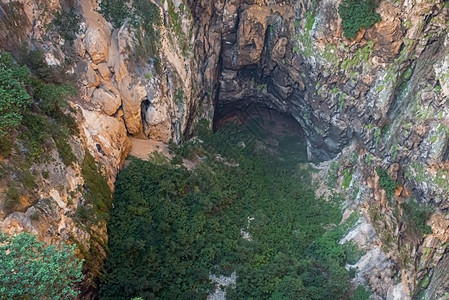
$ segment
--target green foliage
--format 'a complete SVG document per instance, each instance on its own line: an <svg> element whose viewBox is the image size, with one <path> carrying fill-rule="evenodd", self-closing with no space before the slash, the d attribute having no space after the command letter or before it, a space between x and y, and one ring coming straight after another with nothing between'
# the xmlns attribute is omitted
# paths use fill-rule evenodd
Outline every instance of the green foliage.
<svg viewBox="0 0 449 300"><path fill-rule="evenodd" d="M75 299L79 292L74 289L74 285L80 282L82 278L82 271L81 273L82 262L74 256L75 247L63 244L60 250L54 246L45 246L45 244L37 241L34 236L26 233L22 233L13 237L0 234L0 299L40 299L44 297L51 299Z"/></svg>
<svg viewBox="0 0 449 300"><path fill-rule="evenodd" d="M407 225L406 229L407 233L419 238L420 239L423 235L432 233L431 227L426 224L427 221L431 214L432 210L424 205L418 203L415 199L412 199L407 202L405 202L401 205L403 209L403 220Z"/></svg>
<svg viewBox="0 0 449 300"><path fill-rule="evenodd" d="M398 185L397 181L392 180L390 176L388 174L387 170L379 168L377 169L376 170L377 174L379 177L379 186L383 189L385 190L387 199L389 201L394 195L394 193Z"/></svg>
<svg viewBox="0 0 449 300"><path fill-rule="evenodd" d="M173 37L176 41L178 46L184 56L187 56L189 50L192 50L192 46L190 43L191 38L193 34L192 27L191 28L188 37L183 30L182 25L182 19L188 19L191 14L189 7L184 5L182 0L177 9L176 8L173 0L168 0L168 17L170 32L170 36L173 44Z"/></svg>
<svg viewBox="0 0 449 300"><path fill-rule="evenodd" d="M346 252L338 242L344 233L337 225L341 221L340 202L316 198L311 185L309 171L303 166L298 164L304 157L290 136L281 141L275 155L270 151L261 150L252 128L226 127L214 135L201 125L197 131L204 143L191 146L185 154L202 153L202 163L190 171L183 167L160 159L147 161L134 160L119 174L116 184L114 208L108 225L110 254L106 260L105 273L100 290L100 299L129 299L136 296L145 299L204 299L213 287L208 277L210 273L228 275L236 270L237 278L235 289L228 288L227 299L335 299L347 297L350 275L345 268ZM250 234L252 240L242 239L242 230ZM243 140L246 148L236 146Z"/></svg>
<svg viewBox="0 0 449 300"><path fill-rule="evenodd" d="M34 97L36 102L38 102L39 106L46 115L53 117L58 117L59 114L61 114L62 109L66 108L68 105L65 99L70 96L73 96L77 94L77 90L74 85L68 83L60 85L52 84L54 83L44 84L43 82L35 83L34 90Z"/></svg>
<svg viewBox="0 0 449 300"><path fill-rule="evenodd" d="M107 221L109 218L109 213L112 207L112 198L111 191L107 182L107 180L101 173L97 165L95 160L87 149L85 155L81 168L81 170L84 181L84 186L85 190L84 197L86 202L83 206L79 206L77 212L77 216L83 221L92 223L103 220Z"/></svg>
<svg viewBox="0 0 449 300"><path fill-rule="evenodd" d="M8 157L12 152L13 146L13 142L10 136L0 136L0 157Z"/></svg>
<svg viewBox="0 0 449 300"><path fill-rule="evenodd" d="M72 41L76 38L76 34L80 32L80 27L81 17L77 14L75 12L73 8L69 8L71 9L67 11L63 10L56 11L54 14L54 18L52 21L51 25L58 31L62 38L63 38L67 41Z"/></svg>
<svg viewBox="0 0 449 300"><path fill-rule="evenodd" d="M373 25L381 20L381 18L379 14L375 12L376 4L374 0L343 0L338 9L339 14L342 20L342 24L344 35L347 39L351 39L357 36L357 35L361 28L367 29L373 26Z"/></svg>
<svg viewBox="0 0 449 300"><path fill-rule="evenodd" d="M30 103L31 98L25 88L25 84L29 77L28 71L26 67L19 67L14 64L11 54L5 53L0 53L0 137L4 136L12 130L20 125L22 120L23 112Z"/></svg>
<svg viewBox="0 0 449 300"><path fill-rule="evenodd" d="M29 161L40 161L48 155L48 149L46 142L50 135L50 131L52 127L50 121L45 117L41 115L28 112L24 115L23 124L25 128L19 137L26 149L25 153Z"/></svg>
<svg viewBox="0 0 449 300"><path fill-rule="evenodd" d="M28 51L25 56L25 60L30 69L25 66L20 67L15 64L11 55L7 53L0 53L0 120L4 119L0 126L0 138L11 130L21 124L20 132L18 136L21 141L27 157L29 161L40 161L48 155L50 146L47 142L50 137L54 137L57 148L65 165L69 165L76 159L67 141L70 135L78 133L78 128L73 118L64 112L67 108L66 97L76 95L77 91L74 85L65 81L64 76L60 76L60 70L48 66L45 61L43 53L38 51ZM9 135L8 142L2 143L0 154L6 156L11 153L15 136Z"/></svg>
<svg viewBox="0 0 449 300"><path fill-rule="evenodd" d="M363 286L359 285L356 289L354 293L354 295L353 300L369 300L369 298L371 294L372 293Z"/></svg>
<svg viewBox="0 0 449 300"><path fill-rule="evenodd" d="M28 170L26 170L22 172L19 177L20 181L26 190L31 190L36 187L35 176Z"/></svg>
<svg viewBox="0 0 449 300"><path fill-rule="evenodd" d="M101 1L100 6L100 11L107 20L116 28L120 28L123 24L126 18L129 18L131 14L128 5L125 4L123 0L104 0L106 1Z"/></svg>
<svg viewBox="0 0 449 300"><path fill-rule="evenodd" d="M331 166L330 164L329 170L327 176L327 183L330 187L334 187L336 186L338 173L339 167L339 163L336 161L332 161Z"/></svg>
<svg viewBox="0 0 449 300"><path fill-rule="evenodd" d="M45 57L45 53L40 50L25 50L20 61L21 64L27 66L33 76L32 85L37 84L41 82L46 83L51 83L59 85L67 82L73 79L66 71L65 65L57 66L49 66L46 62Z"/></svg>
<svg viewBox="0 0 449 300"><path fill-rule="evenodd" d="M349 186L352 180L353 170L351 169L345 169L343 172L343 178L342 185L344 190L346 190Z"/></svg>
<svg viewBox="0 0 449 300"><path fill-rule="evenodd" d="M355 52L351 58L348 58L344 60L341 64L341 69L345 70L350 71L350 74L353 79L358 73L356 72L351 72L351 71L365 63L369 62L369 58L373 52L374 42L372 41L368 41L366 45L364 47L360 48ZM364 64L363 66L366 68Z"/></svg>
<svg viewBox="0 0 449 300"><path fill-rule="evenodd" d="M150 56L154 61L156 69L160 68L160 33L159 27L162 26L162 20L160 14L160 10L158 6L150 1L144 0L133 0L131 5L126 4L121 0L103 0L100 4L101 12L109 22L113 24L116 29L122 26L126 19L129 19L132 25L137 29L136 34L137 43L136 54L147 61Z"/></svg>
<svg viewBox="0 0 449 300"><path fill-rule="evenodd" d="M358 248L357 244L352 241L350 241L343 244L343 249L345 253L346 257L346 261L351 265L356 263L361 258L364 253L363 251Z"/></svg>
<svg viewBox="0 0 449 300"><path fill-rule="evenodd" d="M174 97L174 101L176 105L179 105L184 103L185 101L185 96L184 92L182 88L177 88Z"/></svg>
<svg viewBox="0 0 449 300"><path fill-rule="evenodd" d="M6 212L10 212L15 210L18 206L20 202L20 195L15 185L15 184L12 183L8 188L6 192L7 199L6 197L4 204L4 209Z"/></svg>
<svg viewBox="0 0 449 300"><path fill-rule="evenodd" d="M70 134L67 130L63 130L66 128L57 128L52 132L52 136L58 150L58 152L63 163L67 166L71 165L72 163L76 161L76 158L68 141Z"/></svg>

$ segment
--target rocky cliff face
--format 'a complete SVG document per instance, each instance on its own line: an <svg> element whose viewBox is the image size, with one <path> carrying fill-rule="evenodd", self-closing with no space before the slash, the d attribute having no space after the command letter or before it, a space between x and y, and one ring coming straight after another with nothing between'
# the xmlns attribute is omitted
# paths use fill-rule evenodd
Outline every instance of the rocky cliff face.
<svg viewBox="0 0 449 300"><path fill-rule="evenodd" d="M105 220L97 221L96 215L90 216L95 220L81 220L80 211L92 208L92 203L88 203L86 194L92 189L84 169L91 154L98 163L99 169L112 189L118 170L122 167L131 147L129 136L148 138L166 143L171 140L178 142L192 130L198 112L196 98L201 88L195 79L198 73L192 50L189 44L193 43L193 25L189 10L178 3L157 3L153 8L161 22L156 29L159 39L155 41L141 39L148 37L142 31L143 26L129 16L119 25L109 23L95 0L70 1L0 1L0 48L21 57L22 48L42 50L49 66L62 66L74 77L80 91L78 96L70 99L70 105L80 129L80 134L70 138L69 143L77 161L66 167L57 151L51 152L51 163L34 164L30 171L36 184L20 199L20 203L12 211L6 208L9 197L7 191L9 182L14 181L18 157L0 158L2 168L0 202L1 207L0 222L1 231L10 234L26 231L37 234L40 239L50 243L65 241L78 243L81 256L86 259L87 278L83 298L95 297L91 293L106 254L107 236ZM156 42L158 55L146 55L146 51ZM205 115L210 114L212 110L206 107L200 111Z"/></svg>
<svg viewBox="0 0 449 300"><path fill-rule="evenodd" d="M198 46L197 54L214 60L214 64L207 62L206 82L217 78L215 114L219 117L254 103L259 103L279 111L290 113L302 126L308 138L309 156L323 159L330 159L339 156L338 174L350 170L357 197L353 200L365 213L362 224L369 224L378 237L361 243L370 254L360 266L359 282L364 275L379 298L404 299L414 296L435 299L442 297L446 288L440 284L448 279L440 272L446 263L447 217L445 212L447 187L446 163L447 157L447 82L448 38L447 33L448 7L441 1L413 2L381 2L377 8L382 20L369 29L360 31L356 38L349 41L342 36L341 20L338 14L339 1L219 1L212 4L201 1L190 1L200 26L199 39L207 39L209 48ZM412 198L433 208L427 223L433 229L423 235L410 233L411 224L407 220L407 204ZM400 183L396 191L397 202L390 203L375 171L378 167L388 169L389 176ZM341 150L350 145L356 160Z"/></svg>
<svg viewBox="0 0 449 300"><path fill-rule="evenodd" d="M358 284L367 281L379 299L403 299L425 295L425 299L438 299L447 291L448 276L444 271L449 259L445 253L449 236L447 205L449 171L447 162L449 75L448 5L441 0L421 1L382 1L377 8L382 20L371 28L362 30L354 40L345 40L338 12L339 1L265 0L222 0L154 1L161 21L156 29L159 34L157 45L158 53L149 55L142 40L142 24L128 16L115 24L94 0L64 1L33 1L2 1L0 42L5 50L13 51L23 42L44 50L48 64L64 64L69 59L69 70L77 79L82 95L73 101L82 129L81 138L73 140L73 148L79 149L79 163L86 148L104 167L112 183L130 148L128 135L167 142L171 139L178 142L191 135L198 118L217 119L255 103L292 115L302 126L307 137L309 157L335 161L333 169L339 178L351 173L351 187L342 189L347 195L350 210L361 210L363 216L352 236L367 252L359 264ZM82 201L81 193L75 197L74 207L66 206L68 197L83 182L79 165L62 171L66 179L43 180L39 190L42 199L54 199L58 213L43 213L47 221L30 222L35 206L24 206L23 211L3 216L2 230L10 232L23 230L34 231L50 242L68 237L60 232L75 232L78 240L90 240L86 230L70 224L70 215ZM51 26L55 10L67 11L71 6L81 19L72 44ZM427 222L432 231L415 233L407 218L406 204L413 198L431 208ZM394 202L389 201L376 168L383 168L398 185ZM104 224L97 232L106 240ZM56 192L54 186L66 187Z"/></svg>

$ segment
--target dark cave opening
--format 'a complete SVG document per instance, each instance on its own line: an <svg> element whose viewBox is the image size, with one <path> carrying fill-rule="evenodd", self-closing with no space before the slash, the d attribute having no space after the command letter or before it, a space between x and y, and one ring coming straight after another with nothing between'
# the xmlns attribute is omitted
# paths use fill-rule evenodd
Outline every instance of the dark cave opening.
<svg viewBox="0 0 449 300"><path fill-rule="evenodd" d="M231 124L239 126L250 126L253 130L253 134L265 133L280 137L280 136L293 135L299 139L305 144L306 142L306 136L300 124L288 113L284 113L259 104L251 104L243 108L228 107L224 109L216 109L213 122L213 128L214 132L218 131L227 125Z"/></svg>

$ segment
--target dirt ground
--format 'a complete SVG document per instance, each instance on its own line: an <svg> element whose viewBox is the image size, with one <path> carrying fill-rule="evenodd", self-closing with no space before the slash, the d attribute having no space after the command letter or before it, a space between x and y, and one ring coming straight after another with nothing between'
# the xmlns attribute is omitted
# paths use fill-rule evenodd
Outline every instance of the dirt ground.
<svg viewBox="0 0 449 300"><path fill-rule="evenodd" d="M168 145L162 142L149 139L145 139L129 138L132 144L132 148L130 154L131 155L140 159L144 160L148 160L149 155L153 152L156 151L161 153L171 160L172 156L169 153Z"/></svg>

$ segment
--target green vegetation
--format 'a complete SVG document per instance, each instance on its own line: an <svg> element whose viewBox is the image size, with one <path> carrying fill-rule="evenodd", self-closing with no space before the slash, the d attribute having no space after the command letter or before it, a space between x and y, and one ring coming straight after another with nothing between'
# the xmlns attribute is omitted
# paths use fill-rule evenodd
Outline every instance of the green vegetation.
<svg viewBox="0 0 449 300"><path fill-rule="evenodd" d="M332 161L331 166L330 164L329 170L327 176L327 184L331 187L336 187L336 183L337 183L339 167L340 167L339 163L336 161Z"/></svg>
<svg viewBox="0 0 449 300"><path fill-rule="evenodd" d="M75 12L73 8L67 11L63 10L54 12L54 18L51 23L51 24L61 36L64 40L72 42L76 38L76 34L80 32L80 27L81 17L77 14Z"/></svg>
<svg viewBox="0 0 449 300"><path fill-rule="evenodd" d="M137 0L133 1L131 6L126 5L122 0L103 0L100 4L100 11L110 23L112 23L115 28L119 28L124 24L125 20L129 19L130 23L136 30L135 36L137 43L136 52L137 56L146 60L151 57L153 60L155 68L160 71L160 50L161 44L160 27L163 23L160 14L160 10L158 6L150 1L144 0Z"/></svg>
<svg viewBox="0 0 449 300"><path fill-rule="evenodd" d="M0 135L1 141L9 141L0 147L2 157L10 155L14 144L15 137L11 136L14 130L19 130L18 138L24 147L28 160L38 162L48 155L49 145L48 140L52 137L64 163L69 166L75 159L71 149L67 142L70 135L79 133L75 120L66 113L68 107L66 99L77 94L77 90L62 73L62 69L49 67L45 62L43 53L38 51L31 51L23 56L28 66L19 66L9 53L0 53Z"/></svg>
<svg viewBox="0 0 449 300"><path fill-rule="evenodd" d="M188 51L190 46L190 42L188 38L184 32L182 28L182 15L186 10L186 8L182 2L179 6L177 13L173 0L167 0L168 4L168 10L169 22L171 37L173 34L176 39L184 56L187 55L187 51Z"/></svg>
<svg viewBox="0 0 449 300"><path fill-rule="evenodd" d="M75 247L63 244L60 249L53 246L45 246L45 244L36 240L35 236L26 233L22 233L14 237L3 235L0 231L0 299L75 299L79 292L73 286L80 282L82 278L81 267L83 262L75 257L74 253Z"/></svg>
<svg viewBox="0 0 449 300"><path fill-rule="evenodd" d="M312 44L312 40L310 36L310 31L312 30L314 22L315 22L315 11L316 10L312 9L306 13L306 17L305 32L304 34L298 34L296 37L297 40L295 44L294 43L293 51L299 54L300 53L307 57L311 56L314 52L313 46ZM295 23L295 27L299 27L300 23L299 22Z"/></svg>
<svg viewBox="0 0 449 300"><path fill-rule="evenodd" d="M406 233L415 237L418 237L418 239L421 239L423 235L432 233L431 227L426 224L427 221L432 211L424 205L420 204L414 199L410 199L409 201L402 204L403 212L403 221L407 224Z"/></svg>
<svg viewBox="0 0 449 300"><path fill-rule="evenodd" d="M15 64L11 55L0 53L0 137L4 136L20 125L23 117L23 112L28 105L29 107L31 98L25 87L27 82L29 81L29 73L27 67L20 67Z"/></svg>
<svg viewBox="0 0 449 300"><path fill-rule="evenodd" d="M174 101L176 105L179 105L184 103L185 101L185 96L184 92L182 88L177 88L174 97Z"/></svg>
<svg viewBox="0 0 449 300"><path fill-rule="evenodd" d="M359 285L361 286L358 286L354 293L354 295L353 300L369 300L369 298L371 294L371 292L365 288L366 287Z"/></svg>
<svg viewBox="0 0 449 300"><path fill-rule="evenodd" d="M15 185L16 184L11 184L8 188L6 192L7 197L4 203L4 208L7 213L15 210L19 204L20 199L20 195Z"/></svg>
<svg viewBox="0 0 449 300"><path fill-rule="evenodd" d="M367 45L363 47L358 49L357 50L351 58L348 58L341 63L341 69L345 70L350 71L360 66L365 63L366 64L369 60L369 58L373 52L374 42L368 40ZM354 78L357 73L351 73L351 77Z"/></svg>
<svg viewBox="0 0 449 300"><path fill-rule="evenodd" d="M367 29L373 26L373 25L381 20L381 18L379 14L375 12L376 4L374 0L343 0L338 9L339 14L342 20L342 24L344 36L348 39L351 39L356 37L361 28Z"/></svg>
<svg viewBox="0 0 449 300"><path fill-rule="evenodd" d="M204 143L186 143L179 152L174 145L170 147L176 154L188 158L199 156L202 162L191 171L180 165L180 160L170 162L161 155L154 155L150 161L133 160L119 175L116 184L114 208L108 225L110 254L107 259L100 294L101 299L130 299L137 296L146 299L204 299L214 286L207 277L211 274L228 275L236 271L237 281L235 288L227 287L227 299L337 299L348 298L350 273L344 267L348 257L354 258L353 247L345 247L337 243L354 222L336 226L341 222L340 198L329 200L315 197L308 165L300 162L305 158L305 146L298 147L298 140L290 136L278 140L280 145L272 150L265 140L276 137L261 134L256 128L228 126L214 135L202 126L199 130L199 136ZM245 147L238 146L241 141L245 142Z"/></svg>
<svg viewBox="0 0 449 300"><path fill-rule="evenodd" d="M384 189L386 193L387 200L390 201L393 196L398 184L396 181L392 180L390 176L388 174L387 170L379 168L375 170L377 171L376 172L379 177L379 184L380 188Z"/></svg>
<svg viewBox="0 0 449 300"><path fill-rule="evenodd" d="M103 176L98 168L95 160L88 150L86 150L84 159L82 163L82 167L81 171L84 181L84 185L85 191L84 196L86 203L82 206L78 206L77 215L81 220L92 224L100 220L108 221L110 212L112 208L112 195L106 177Z"/></svg>
<svg viewBox="0 0 449 300"><path fill-rule="evenodd" d="M125 20L131 16L131 12L129 7L125 4L123 0L104 0L106 1L101 1L100 6L100 11L107 20L116 28L120 28L123 24Z"/></svg>
<svg viewBox="0 0 449 300"><path fill-rule="evenodd" d="M352 180L353 170L351 169L345 169L343 172L343 178L342 185L344 190L346 190L349 186Z"/></svg>

